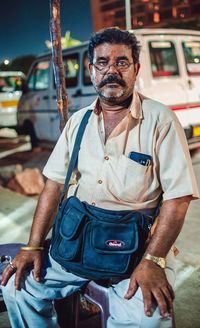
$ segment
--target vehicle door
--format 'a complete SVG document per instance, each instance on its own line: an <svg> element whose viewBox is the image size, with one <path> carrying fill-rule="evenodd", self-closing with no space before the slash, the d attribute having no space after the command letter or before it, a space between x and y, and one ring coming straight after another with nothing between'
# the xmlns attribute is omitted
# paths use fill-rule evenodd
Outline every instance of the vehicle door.
<svg viewBox="0 0 200 328"><path fill-rule="evenodd" d="M146 84L143 91L145 95L166 104L170 106L183 103L183 104L187 103L187 93L186 91L187 87L184 78L182 69L178 60L177 40L175 35L166 35L148 35L144 37L146 50L145 57L145 63L141 69L140 75L144 76L148 74L150 78L148 84Z"/></svg>
<svg viewBox="0 0 200 328"><path fill-rule="evenodd" d="M193 103L200 100L200 87L199 89L200 81L200 36L198 37L192 36L184 36L184 39L182 36L181 41L181 43L184 55L185 65L184 65L186 69L187 75L188 96L189 102Z"/></svg>
<svg viewBox="0 0 200 328"><path fill-rule="evenodd" d="M80 54L78 50L77 51L63 55L63 60L65 75L66 84L69 106L68 104L69 117L76 111L81 108L80 94L79 93L80 88L79 83L80 83L79 79L80 71ZM60 135L59 122L59 116L57 108L56 97L56 87L55 82L53 77L53 81L51 88L50 97L51 98L50 107L51 113L50 118L51 140L56 141ZM53 71L51 75L53 76Z"/></svg>
<svg viewBox="0 0 200 328"><path fill-rule="evenodd" d="M21 124L26 121L31 121L34 127L36 134L39 139L48 139L50 135L50 129L49 96L50 71L50 63L48 59L41 59L35 63L28 78L27 84L28 88L28 92L25 93L20 100L19 105L19 123Z"/></svg>
<svg viewBox="0 0 200 328"><path fill-rule="evenodd" d="M194 125L193 132L193 137L200 137L200 36L195 36L188 35L181 39L181 44L184 56L184 61L183 66L185 67L186 73L187 94L188 96L188 111L190 114L190 125Z"/></svg>
<svg viewBox="0 0 200 328"><path fill-rule="evenodd" d="M89 73L88 68L88 58L87 51L86 49L82 49L82 54L81 73L81 106L82 108L89 105L94 101L97 96L96 92L92 84Z"/></svg>

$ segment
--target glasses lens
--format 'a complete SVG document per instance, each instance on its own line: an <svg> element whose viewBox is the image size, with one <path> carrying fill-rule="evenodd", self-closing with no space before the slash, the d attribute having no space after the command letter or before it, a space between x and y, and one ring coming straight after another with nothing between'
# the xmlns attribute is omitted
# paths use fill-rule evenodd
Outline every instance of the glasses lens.
<svg viewBox="0 0 200 328"><path fill-rule="evenodd" d="M99 72L103 74L107 72L110 68L110 67L114 66L118 71L126 71L132 63L123 62L123 66L119 61L119 63L111 64L112 65L107 64L103 66L102 66L98 64L94 64L94 66Z"/></svg>

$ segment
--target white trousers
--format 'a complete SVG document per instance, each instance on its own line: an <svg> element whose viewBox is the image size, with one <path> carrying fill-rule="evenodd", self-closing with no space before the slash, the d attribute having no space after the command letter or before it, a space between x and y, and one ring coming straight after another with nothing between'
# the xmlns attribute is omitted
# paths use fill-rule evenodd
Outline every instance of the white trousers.
<svg viewBox="0 0 200 328"><path fill-rule="evenodd" d="M39 283L34 280L31 272L27 274L24 280L20 291L15 290L14 285L14 274L11 278L6 286L2 288L4 300L6 304L12 328L55 328L59 327L53 305L52 300L56 299L60 299L65 297L80 289L84 285L87 280L65 271L49 255L45 261L42 276L42 281ZM110 316L107 323L107 328L172 328L172 322L170 317L165 319L160 316L158 307L154 304L152 317L145 316L144 311L143 299L140 287L134 296L129 300L125 300L124 296L128 288L129 278L109 287L109 292ZM175 278L174 263L172 253L168 257L168 262L166 270L167 277L171 285L174 285Z"/></svg>

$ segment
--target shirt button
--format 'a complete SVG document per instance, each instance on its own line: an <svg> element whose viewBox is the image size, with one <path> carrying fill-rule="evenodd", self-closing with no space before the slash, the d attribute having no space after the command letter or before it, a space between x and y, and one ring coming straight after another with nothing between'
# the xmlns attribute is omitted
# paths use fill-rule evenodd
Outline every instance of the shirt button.
<svg viewBox="0 0 200 328"><path fill-rule="evenodd" d="M105 160L109 160L109 156L106 155L104 158Z"/></svg>
<svg viewBox="0 0 200 328"><path fill-rule="evenodd" d="M97 204L94 202L90 203L94 206Z"/></svg>
<svg viewBox="0 0 200 328"><path fill-rule="evenodd" d="M102 180L98 180L98 183L101 184L102 184L103 181Z"/></svg>

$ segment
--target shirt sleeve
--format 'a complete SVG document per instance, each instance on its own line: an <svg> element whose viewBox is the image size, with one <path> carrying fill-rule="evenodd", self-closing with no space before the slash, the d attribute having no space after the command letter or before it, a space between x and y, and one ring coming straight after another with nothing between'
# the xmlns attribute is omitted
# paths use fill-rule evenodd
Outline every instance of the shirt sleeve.
<svg viewBox="0 0 200 328"><path fill-rule="evenodd" d="M67 132L68 124L66 124L66 125L62 132L45 166L43 170L43 175L50 179L59 183L64 184L67 170L69 162L69 157L68 140L66 130Z"/></svg>
<svg viewBox="0 0 200 328"><path fill-rule="evenodd" d="M190 155L187 142L184 131L179 122L175 116L174 120L164 125L160 130L160 134L158 140L158 152L157 150L158 157L160 177L160 182L162 187L163 193L163 200L167 200L176 198L188 195L191 195L194 199L199 197L199 193L196 180L193 169Z"/></svg>

